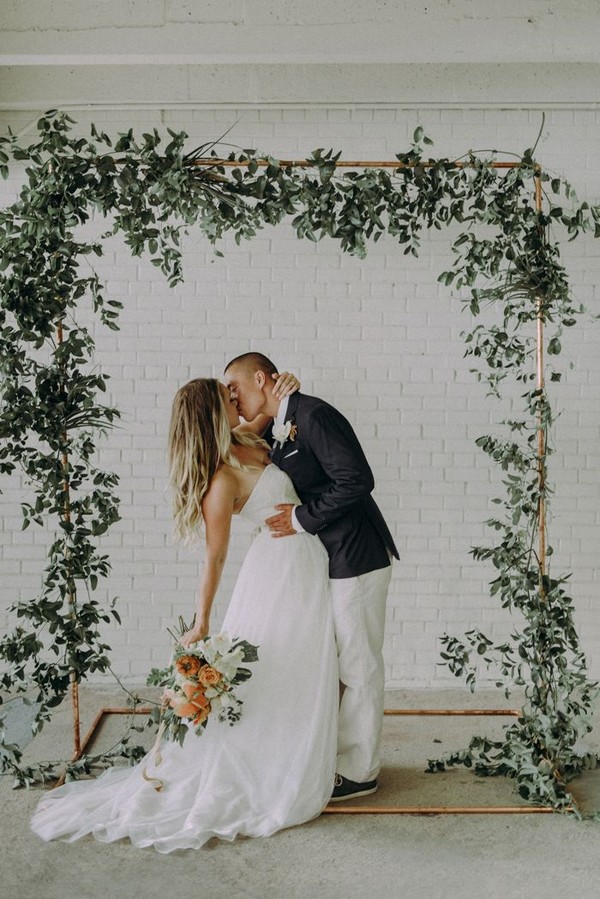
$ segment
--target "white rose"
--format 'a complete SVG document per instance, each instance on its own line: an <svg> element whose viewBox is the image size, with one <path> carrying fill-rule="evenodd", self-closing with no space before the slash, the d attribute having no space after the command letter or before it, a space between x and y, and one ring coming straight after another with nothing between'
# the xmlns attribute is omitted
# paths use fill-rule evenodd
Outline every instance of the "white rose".
<svg viewBox="0 0 600 899"><path fill-rule="evenodd" d="M215 660L213 667L223 675L229 681L233 679L244 658L244 651L242 647L238 648Z"/></svg>
<svg viewBox="0 0 600 899"><path fill-rule="evenodd" d="M291 420L289 420L283 424L275 424L272 429L272 434L275 442L281 446L283 445L290 435L292 424Z"/></svg>

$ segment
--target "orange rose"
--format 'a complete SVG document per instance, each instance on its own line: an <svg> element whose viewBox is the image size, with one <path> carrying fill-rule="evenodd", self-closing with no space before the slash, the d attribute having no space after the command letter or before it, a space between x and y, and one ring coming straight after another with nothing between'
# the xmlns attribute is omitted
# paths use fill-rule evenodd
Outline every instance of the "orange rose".
<svg viewBox="0 0 600 899"><path fill-rule="evenodd" d="M209 665L204 665L200 670L198 674L198 681L204 686L214 686L220 682L222 678L222 674Z"/></svg>
<svg viewBox="0 0 600 899"><path fill-rule="evenodd" d="M188 655L183 655L176 660L175 665L179 673L187 677L194 676L200 670L201 664L200 660L196 656Z"/></svg>
<svg viewBox="0 0 600 899"><path fill-rule="evenodd" d="M210 702L206 697L203 688L189 681L182 684L181 688L186 698L184 699L174 699L169 703L175 714L180 717L193 718L194 723L199 719L197 723L202 723L210 713L211 709Z"/></svg>

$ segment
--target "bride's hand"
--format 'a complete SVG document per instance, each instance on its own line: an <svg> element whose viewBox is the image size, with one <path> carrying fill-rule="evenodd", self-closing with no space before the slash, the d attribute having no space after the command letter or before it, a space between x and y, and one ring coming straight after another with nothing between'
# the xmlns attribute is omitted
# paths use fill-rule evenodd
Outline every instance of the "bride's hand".
<svg viewBox="0 0 600 899"><path fill-rule="evenodd" d="M187 647L196 642L201 640L207 636L209 631L208 626L200 625L194 625L191 629L186 632L180 637L179 642L182 646Z"/></svg>
<svg viewBox="0 0 600 899"><path fill-rule="evenodd" d="M299 381L294 374L286 372L277 374L273 374L272 377L276 382L272 390L272 394L278 399L282 399L299 390L301 385Z"/></svg>

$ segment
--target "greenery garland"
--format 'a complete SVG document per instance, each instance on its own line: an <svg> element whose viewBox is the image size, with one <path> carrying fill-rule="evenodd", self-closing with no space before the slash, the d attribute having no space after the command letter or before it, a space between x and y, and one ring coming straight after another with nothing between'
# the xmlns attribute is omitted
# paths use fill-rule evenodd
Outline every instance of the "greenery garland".
<svg viewBox="0 0 600 899"><path fill-rule="evenodd" d="M458 637L444 635L442 657L452 672L474 687L477 659L496 670L498 686L524 688L526 701L521 715L499 742L476 736L465 750L428 763L431 772L461 763L481 773L515 777L520 795L528 801L580 813L566 784L597 758L577 752L577 741L589 730L594 691L574 623L572 601L566 590L568 575L551 576L535 549L549 491L547 475L548 433L554 418L545 387L534 384L535 326L539 319L553 328L546 351L558 356L562 329L573 326L584 309L572 299L553 229L563 229L570 240L589 229L600 236L600 209L579 203L566 182L538 171L533 150L525 151L515 167L502 172L471 152L461 161L424 159L430 141L418 127L410 150L397 156L398 169L337 170L338 154L316 150L303 170L246 150L228 158L240 164L230 169L218 164L215 143L185 152L186 133L172 133L165 147L156 129L136 140L131 130L114 140L92 126L90 139L72 136L69 116L51 111L38 120L36 141L22 147L13 135L0 139L0 173L6 178L10 160L25 164L26 181L17 200L0 214L0 367L2 386L0 472L23 471L35 497L23 506L23 528L35 523L56 530L39 596L13 606L19 624L0 643L5 669L0 682L8 695L24 695L37 704L34 730L39 730L73 682L109 668L109 648L101 639L101 624L119 616L113 604L103 609L93 595L99 580L110 572L110 559L99 551L99 539L118 518L117 477L93 466L96 441L117 419L119 411L100 402L108 379L93 368L94 344L90 333L77 322L78 303L89 296L102 324L117 330L120 302L106 298L88 261L104 252L102 242L81 240L76 232L95 212L113 221L109 234L122 234L134 257L147 252L172 286L182 280L181 237L193 225L213 244L232 231L238 243L289 217L298 238L338 240L341 250L363 258L369 242L391 234L406 254L418 255L422 230L459 224L460 232L453 240L454 265L438 279L461 294L476 324L463 335L478 376L497 397L507 378L525 387L523 417L505 422L508 437L481 436L476 443L503 470L506 496L495 499L501 513L487 521L498 537L493 546L473 549L476 559L491 560L497 572L490 589L508 611L518 613L510 640L498 646L477 629ZM18 747L0 742L0 766L21 784L55 775L56 763L24 767ZM106 756L66 765L68 777L124 754L136 759L142 751L125 740ZM540 179L546 196L543 212L534 203L536 177ZM211 166L196 164L208 155L216 160Z"/></svg>

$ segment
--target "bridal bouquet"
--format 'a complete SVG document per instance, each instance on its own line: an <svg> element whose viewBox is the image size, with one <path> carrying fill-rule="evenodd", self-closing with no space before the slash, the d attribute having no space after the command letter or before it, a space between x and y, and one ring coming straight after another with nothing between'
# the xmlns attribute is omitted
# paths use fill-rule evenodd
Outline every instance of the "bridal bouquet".
<svg viewBox="0 0 600 899"><path fill-rule="evenodd" d="M146 682L151 685L164 687L161 705L155 711L153 716L160 726L160 735L182 744L188 731L193 727L199 736L206 726L210 715L216 715L218 720L233 725L241 718L242 701L235 694L234 688L250 678L252 673L243 663L250 663L258 660L257 647L244 640L233 639L224 633L207 637L187 647L176 644L169 667L162 669L152 669ZM181 634L188 628L180 621Z"/></svg>

